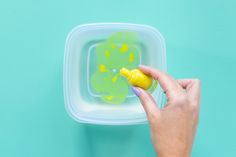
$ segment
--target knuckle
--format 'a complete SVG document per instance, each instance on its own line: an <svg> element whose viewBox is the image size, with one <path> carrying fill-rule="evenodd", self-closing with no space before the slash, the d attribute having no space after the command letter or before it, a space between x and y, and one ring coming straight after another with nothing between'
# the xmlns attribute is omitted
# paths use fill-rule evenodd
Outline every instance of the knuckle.
<svg viewBox="0 0 236 157"><path fill-rule="evenodd" d="M181 109L188 112L197 113L199 112L199 106L197 105L193 105L192 102L189 97L185 94L180 94L180 96L179 94L177 98L176 96L175 102L180 108Z"/></svg>
<svg viewBox="0 0 236 157"><path fill-rule="evenodd" d="M187 95L184 93L182 93L175 96L175 102L178 104L187 104L189 101Z"/></svg>
<svg viewBox="0 0 236 157"><path fill-rule="evenodd" d="M202 84L201 83L200 79L194 79L193 81L198 85Z"/></svg>

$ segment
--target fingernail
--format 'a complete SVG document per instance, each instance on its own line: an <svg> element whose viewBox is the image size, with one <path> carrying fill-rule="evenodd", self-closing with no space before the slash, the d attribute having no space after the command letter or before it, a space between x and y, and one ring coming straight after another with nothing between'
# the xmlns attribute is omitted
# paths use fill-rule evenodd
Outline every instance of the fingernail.
<svg viewBox="0 0 236 157"><path fill-rule="evenodd" d="M132 91L133 91L135 95L139 97L140 95L140 90L138 88L134 87L132 87Z"/></svg>

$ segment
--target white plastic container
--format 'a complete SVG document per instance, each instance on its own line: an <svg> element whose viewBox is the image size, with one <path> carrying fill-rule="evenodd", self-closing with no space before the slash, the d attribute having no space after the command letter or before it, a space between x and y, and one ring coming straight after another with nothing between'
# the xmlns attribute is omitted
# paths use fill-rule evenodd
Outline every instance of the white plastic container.
<svg viewBox="0 0 236 157"><path fill-rule="evenodd" d="M107 39L111 35L116 32L126 31L131 32L135 32L139 37L144 48L142 51L140 64L144 64L161 70L166 71L166 56L164 39L158 30L152 27L145 25L122 23L95 23L93 24L88 24L77 26L68 34L65 45L64 64L64 96L66 109L73 119L79 122L96 124L115 125L128 125L144 123L147 121L146 115L137 97L132 94L128 95L126 100L123 104L115 105L107 104L104 102L99 100L99 96L92 93L89 86L89 70L93 64L90 60L93 54L92 50L96 44ZM162 90L159 85L152 95L153 95L158 104L162 104L163 97L164 95Z"/></svg>

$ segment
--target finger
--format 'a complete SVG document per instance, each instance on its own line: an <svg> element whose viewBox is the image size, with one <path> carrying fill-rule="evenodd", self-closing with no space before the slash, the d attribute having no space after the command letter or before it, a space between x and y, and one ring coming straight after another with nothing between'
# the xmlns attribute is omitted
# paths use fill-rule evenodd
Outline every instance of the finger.
<svg viewBox="0 0 236 157"><path fill-rule="evenodd" d="M200 80L196 79L195 79L191 82L193 82L192 85L192 86L189 90L189 96L198 103L195 104L199 105L200 103Z"/></svg>
<svg viewBox="0 0 236 157"><path fill-rule="evenodd" d="M191 99L197 101L197 104L199 104L200 96L200 80L196 79L182 79L178 80L179 85L184 89L185 89L187 93L190 98Z"/></svg>
<svg viewBox="0 0 236 157"><path fill-rule="evenodd" d="M177 80L177 81L181 87L187 91L189 90L189 89L192 85L192 79L181 79Z"/></svg>
<svg viewBox="0 0 236 157"><path fill-rule="evenodd" d="M150 122L152 122L155 118L156 117L160 114L160 110L158 106L153 98L149 93L142 89L138 87L132 87L132 88L134 92L139 98L142 105L145 111Z"/></svg>
<svg viewBox="0 0 236 157"><path fill-rule="evenodd" d="M164 72L160 71L161 70L154 69L150 67L142 65L140 65L139 68L141 71L148 75L149 75L155 79L158 80L159 83L163 90L166 92L167 96L171 94L169 93L176 92L180 89L180 88L177 82L170 76Z"/></svg>

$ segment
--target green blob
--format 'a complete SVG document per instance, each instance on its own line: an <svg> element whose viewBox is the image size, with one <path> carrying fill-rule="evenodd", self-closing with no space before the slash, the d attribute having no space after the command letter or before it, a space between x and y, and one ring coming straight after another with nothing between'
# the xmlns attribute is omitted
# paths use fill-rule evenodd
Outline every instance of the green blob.
<svg viewBox="0 0 236 157"><path fill-rule="evenodd" d="M130 32L116 32L105 41L101 43L96 46L96 72L92 75L90 80L92 89L101 96L101 99L107 103L114 104L121 104L127 98L129 88L129 84L119 75L119 70L123 67L130 69L136 68L140 62L140 45L137 34Z"/></svg>

